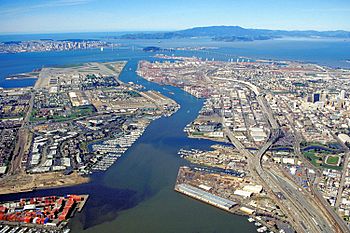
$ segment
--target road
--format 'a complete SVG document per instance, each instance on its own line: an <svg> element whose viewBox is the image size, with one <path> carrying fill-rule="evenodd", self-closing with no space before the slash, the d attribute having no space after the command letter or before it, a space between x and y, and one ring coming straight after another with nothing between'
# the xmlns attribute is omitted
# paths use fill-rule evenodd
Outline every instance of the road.
<svg viewBox="0 0 350 233"><path fill-rule="evenodd" d="M269 138L255 156L248 150L244 146L234 135L230 129L223 123L224 131L234 146L243 154L247 157L249 169L251 171L255 171L262 182L265 189L274 193L276 197L278 193L283 194L284 199L276 200L277 203L285 213L287 213L292 220L291 223L294 228L297 232L308 232L312 233L327 232L348 232L346 228L345 230L337 220L333 224L327 219L328 215L323 213L322 208L320 208L309 198L305 198L305 197L296 184L282 177L278 173L274 173L273 169L267 170L262 165L262 157L270 147L278 138L280 135L280 131L279 126L273 115L272 111L269 107L264 97L260 93L259 89L257 87L250 83L239 80L235 80L220 78L216 78L221 80L238 82L248 87L256 94L258 102L264 113L266 118L270 124L272 129Z"/></svg>
<svg viewBox="0 0 350 233"><path fill-rule="evenodd" d="M29 124L30 118L34 103L34 94L32 90L31 95L31 97L29 101L29 106L25 116L22 122L22 124L18 132L18 135L16 144L13 157L12 159L10 168L8 173L11 175L15 174L21 171L22 159L25 153L25 152L28 142L30 134L29 128Z"/></svg>
<svg viewBox="0 0 350 233"><path fill-rule="evenodd" d="M347 166L349 163L350 152L348 147L335 135L333 133L333 135L337 140L340 145L344 148L345 153L344 157L343 166L341 177L341 178L337 195L335 206L338 209L340 205L342 194L344 187L346 176L347 168L348 170Z"/></svg>
<svg viewBox="0 0 350 233"><path fill-rule="evenodd" d="M313 185L310 187L311 191L312 197L320 206L327 215L328 213L330 220L333 224L337 224L341 228L341 232L349 232L349 228L345 223L324 198L317 188L318 187L319 179L322 175L321 169L314 167L309 160L308 160L301 154L300 145L300 141L301 135L297 131L294 125L294 123L289 114L286 117L295 135L294 152L298 157L298 158L302 160L307 167L313 169L316 173L316 179L312 182L310 179L309 182ZM343 188L344 188L346 168L344 166L342 173L341 181L340 186L337 197L335 207L338 208L341 200L341 196ZM342 145L345 150L345 155L344 164L348 164L349 160L349 148L345 147L347 146L341 142L337 136L333 134L333 137L337 139L338 143ZM290 111L292 110L287 106Z"/></svg>
<svg viewBox="0 0 350 233"><path fill-rule="evenodd" d="M284 190L285 187L280 184L281 180L280 180L273 174L269 172L265 172L260 161L263 155L266 151L272 145L272 141L270 140L262 147L256 155L254 155L249 151L236 139L231 131L227 128L225 128L225 133L228 137L234 146L243 154L247 157L249 170L256 173L256 175L260 180L265 190L271 193L275 196L274 201L275 199L277 205L292 219L291 223L294 229L298 232L319 232L319 230L315 228L315 224L311 221L311 217L306 217L308 213L302 215L303 209L299 207L303 204L297 205L291 196L287 194ZM282 200L276 196L281 192L286 199Z"/></svg>

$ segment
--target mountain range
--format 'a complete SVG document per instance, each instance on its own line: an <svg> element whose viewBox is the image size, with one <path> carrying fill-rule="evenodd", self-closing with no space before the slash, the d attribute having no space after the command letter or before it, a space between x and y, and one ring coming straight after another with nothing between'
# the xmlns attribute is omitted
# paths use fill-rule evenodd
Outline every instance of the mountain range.
<svg viewBox="0 0 350 233"><path fill-rule="evenodd" d="M183 30L168 32L142 33L135 33L125 34L118 37L120 39L166 39L183 38L204 37L208 37L214 40L219 41L243 41L266 40L285 37L296 37L319 38L338 38L343 39L350 38L350 32L342 30L331 31L301 30L295 30L291 31L283 30L255 29L243 28L239 26L209 26L207 27L197 27Z"/></svg>

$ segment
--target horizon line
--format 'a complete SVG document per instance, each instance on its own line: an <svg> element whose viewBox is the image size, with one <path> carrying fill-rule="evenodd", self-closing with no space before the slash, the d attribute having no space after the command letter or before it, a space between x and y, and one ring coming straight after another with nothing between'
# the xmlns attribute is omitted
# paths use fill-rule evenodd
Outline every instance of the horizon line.
<svg viewBox="0 0 350 233"><path fill-rule="evenodd" d="M173 29L153 29L149 28L143 29L120 29L100 30L96 29L96 30L92 29L91 31L89 30L83 30L79 31L79 30L56 31L42 31L14 32L0 32L0 36L23 35L29 35L52 34L61 34L84 33L133 33L148 32L152 33L159 32L170 32L179 31L183 30L196 28L215 27L240 27L244 29L271 30L276 31L280 30L285 31L315 31L320 32L337 31L341 31L350 32L350 29L326 29L322 30L312 29L280 29L282 28L276 29L271 29L263 27L255 27L257 28L251 27L247 27L236 25L208 25L206 26L196 26L188 27Z"/></svg>

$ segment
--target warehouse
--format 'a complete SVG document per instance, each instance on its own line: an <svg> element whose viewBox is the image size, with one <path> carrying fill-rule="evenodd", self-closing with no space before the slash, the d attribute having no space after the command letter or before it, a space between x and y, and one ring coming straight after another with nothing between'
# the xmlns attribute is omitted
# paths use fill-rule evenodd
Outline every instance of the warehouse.
<svg viewBox="0 0 350 233"><path fill-rule="evenodd" d="M247 185L243 187L243 191L251 192L252 193L257 194L261 192L263 188L262 187L261 185Z"/></svg>
<svg viewBox="0 0 350 233"><path fill-rule="evenodd" d="M234 191L234 194L240 196L244 198L247 198L252 196L252 192L249 191L239 190L238 189Z"/></svg>
<svg viewBox="0 0 350 233"><path fill-rule="evenodd" d="M265 140L267 136L263 129L262 128L258 128L254 127L255 128L250 128L250 134L254 141L256 142L260 142Z"/></svg>
<svg viewBox="0 0 350 233"><path fill-rule="evenodd" d="M238 204L230 200L217 196L205 191L187 184L179 184L175 186L175 190L191 197L202 201L222 209L229 210L236 205Z"/></svg>
<svg viewBox="0 0 350 233"><path fill-rule="evenodd" d="M348 135L344 134L339 134L338 137L341 141L341 142L346 143L350 143L350 137Z"/></svg>
<svg viewBox="0 0 350 233"><path fill-rule="evenodd" d="M251 215L255 213L255 210L251 209L247 207L241 207L240 210L241 211L246 214Z"/></svg>

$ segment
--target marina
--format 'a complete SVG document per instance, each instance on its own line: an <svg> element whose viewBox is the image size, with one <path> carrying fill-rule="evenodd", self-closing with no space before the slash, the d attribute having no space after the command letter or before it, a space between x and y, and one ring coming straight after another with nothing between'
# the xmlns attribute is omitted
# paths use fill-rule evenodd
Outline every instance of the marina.
<svg viewBox="0 0 350 233"><path fill-rule="evenodd" d="M128 134L124 134L114 139L106 140L101 143L92 145L92 152L99 154L96 159L101 159L92 166L91 171L105 171L117 161L135 142L143 133L148 124L139 124L137 128L132 131Z"/></svg>
<svg viewBox="0 0 350 233"><path fill-rule="evenodd" d="M197 149L192 149L188 150L181 148L178 152L178 156L179 154L181 158L185 158L184 157L196 154L199 154L205 152Z"/></svg>

